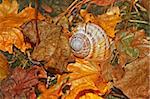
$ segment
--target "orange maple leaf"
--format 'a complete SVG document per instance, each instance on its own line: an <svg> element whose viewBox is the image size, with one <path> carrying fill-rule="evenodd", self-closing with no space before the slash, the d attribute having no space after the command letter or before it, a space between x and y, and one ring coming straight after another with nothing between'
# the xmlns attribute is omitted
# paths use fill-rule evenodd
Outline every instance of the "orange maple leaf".
<svg viewBox="0 0 150 99"><path fill-rule="evenodd" d="M81 10L80 13L81 15L84 19L86 23L89 22L91 22L96 24L103 28L108 36L111 37L115 37L115 31L116 33L115 29L118 22L119 24L120 20L121 22L120 11L118 7L113 7L106 12L106 13L101 15L95 16L91 13L89 13L85 10Z"/></svg>
<svg viewBox="0 0 150 99"><path fill-rule="evenodd" d="M92 95L95 97L99 97L99 99L101 99L102 98L98 95L102 95L104 94L109 90L109 86L108 85L102 78L100 73L100 69L98 65L93 64L87 61L81 60L76 60L78 61L74 64L72 64L68 65L68 70L73 73L66 74L59 76L58 80L56 85L52 86L50 89L44 90L40 97L42 99L47 99L51 97L55 97L56 99L60 96L62 95L63 99L77 99L82 98L85 94L85 96ZM69 85L71 86L69 92L68 92L65 94L62 93L62 90L64 86ZM68 81L67 79L68 77ZM90 99L92 99L91 97ZM43 91L43 88L42 89Z"/></svg>
<svg viewBox="0 0 150 99"><path fill-rule="evenodd" d="M7 51L10 53L12 53L12 46L14 45L22 51L24 52L27 48L30 48L30 44L29 43L25 43L24 40L23 34L21 32L19 27L24 23L29 21L33 19L35 19L35 9L30 7L25 8L22 12L18 13L18 4L16 0L14 0L11 2L8 0L3 0L1 4L0 5L0 50ZM42 15L38 14L38 19L44 19L44 17Z"/></svg>
<svg viewBox="0 0 150 99"><path fill-rule="evenodd" d="M120 11L118 7L115 7L111 8L108 12L107 10L106 14L100 15L97 17L98 21L98 24L106 31L107 35L111 37L115 37L115 31L116 33L115 29L118 22L119 24L120 20L121 22Z"/></svg>

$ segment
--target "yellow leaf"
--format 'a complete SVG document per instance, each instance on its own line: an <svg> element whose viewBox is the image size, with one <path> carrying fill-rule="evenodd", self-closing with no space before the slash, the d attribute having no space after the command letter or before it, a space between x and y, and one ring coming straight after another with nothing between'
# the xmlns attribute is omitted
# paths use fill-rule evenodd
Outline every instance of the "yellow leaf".
<svg viewBox="0 0 150 99"><path fill-rule="evenodd" d="M82 10L81 9L80 14L83 18L86 23L89 22L95 23L96 20L93 14L92 13L88 13L87 10Z"/></svg>
<svg viewBox="0 0 150 99"><path fill-rule="evenodd" d="M83 95L79 93L85 93L83 92L88 93L93 93L97 95L101 95L105 93L108 89L107 84L102 78L100 74L100 70L99 66L93 63L91 63L88 61L80 60L76 60L78 61L74 64L68 66L68 70L72 72L73 73L71 73L67 75L71 78L70 79L69 83L71 83L71 89L69 93L66 97L66 99L75 99L73 98L78 97L82 96Z"/></svg>
<svg viewBox="0 0 150 99"><path fill-rule="evenodd" d="M12 50L12 45L14 44L17 48L22 49L20 50L24 52L28 47L29 49L30 45L30 44L24 42L24 40L23 35L19 29L13 28L6 28L8 29L0 33L0 50L7 51L11 52L10 53L14 52Z"/></svg>
<svg viewBox="0 0 150 99"><path fill-rule="evenodd" d="M9 73L8 67L8 63L6 58L1 54L0 55L0 81L5 78L6 78Z"/></svg>
<svg viewBox="0 0 150 99"><path fill-rule="evenodd" d="M115 28L118 22L119 23L121 21L119 8L117 7L113 7L115 8L109 9L111 10L106 13L107 14L99 15L97 19L98 19L98 24L106 31L107 35L111 37L115 37Z"/></svg>
<svg viewBox="0 0 150 99"><path fill-rule="evenodd" d="M17 14L18 10L18 5L16 1L17 0L12 0L12 2L8 2L11 0L3 0L3 1L0 5L0 17L4 17L12 14L13 16L13 14Z"/></svg>
<svg viewBox="0 0 150 99"><path fill-rule="evenodd" d="M12 0L12 2L8 2L11 0L3 0L1 4L0 5L0 50L7 51L10 53L12 53L12 46L14 45L22 51L24 52L27 48L30 48L30 44L29 43L25 43L24 40L23 35L20 30L20 26L26 22L28 22L33 19L35 19L35 9L30 7L25 8L22 12L18 13L18 5L16 0ZM38 19L42 20L43 19L45 18L42 15L38 14Z"/></svg>
<svg viewBox="0 0 150 99"><path fill-rule="evenodd" d="M62 95L63 99L78 99L85 95L85 96L91 94L100 99L102 98L98 95L102 95L105 94L108 90L109 88L107 83L102 79L99 66L91 63L87 61L80 60L76 60L78 61L74 64L69 64L67 69L72 73L62 75L58 77L57 84L56 84L46 91L44 91L40 97L42 99L47 99L52 96L58 97ZM64 95L62 92L62 90L65 85L69 85L71 86L69 92L68 92ZM69 78L68 80L66 79ZM88 98L91 99L93 98Z"/></svg>
<svg viewBox="0 0 150 99"><path fill-rule="evenodd" d="M108 36L111 37L115 37L115 29L118 22L119 24L120 20L121 22L120 11L118 7L113 7L106 12L106 13L101 15L95 16L91 13L89 13L85 10L81 10L80 13L86 23L89 22L95 23L96 24L103 28Z"/></svg>

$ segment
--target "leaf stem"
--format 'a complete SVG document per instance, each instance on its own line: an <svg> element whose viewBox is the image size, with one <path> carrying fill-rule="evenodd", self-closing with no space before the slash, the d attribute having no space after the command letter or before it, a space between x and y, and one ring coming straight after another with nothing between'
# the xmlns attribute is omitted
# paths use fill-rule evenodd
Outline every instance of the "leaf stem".
<svg viewBox="0 0 150 99"><path fill-rule="evenodd" d="M38 25L37 21L38 17L38 8L39 4L38 0L35 0L35 4L36 2L35 7L36 11L35 12L35 22L36 34L36 47L40 42L39 32L38 29Z"/></svg>

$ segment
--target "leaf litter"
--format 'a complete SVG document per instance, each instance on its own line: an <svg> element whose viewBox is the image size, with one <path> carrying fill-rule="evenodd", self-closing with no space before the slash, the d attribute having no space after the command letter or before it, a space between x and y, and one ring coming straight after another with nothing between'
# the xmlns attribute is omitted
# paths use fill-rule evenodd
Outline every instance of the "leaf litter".
<svg viewBox="0 0 150 99"><path fill-rule="evenodd" d="M148 22L150 13L148 12L147 5L144 0L78 0L72 0L63 2L60 0L51 0L35 1L23 0L23 3L18 0L2 0L0 6L0 58L0 98L4 99L11 98L18 99L22 98L29 99L71 99L126 99L144 98L145 99L149 97L149 51L150 47L149 42L149 22ZM73 55L69 42L70 38L76 30L79 23L89 23L89 22L93 23L101 27L105 32L109 38L110 44L109 54L107 58L108 59L100 60L96 58L86 59L81 59Z"/></svg>

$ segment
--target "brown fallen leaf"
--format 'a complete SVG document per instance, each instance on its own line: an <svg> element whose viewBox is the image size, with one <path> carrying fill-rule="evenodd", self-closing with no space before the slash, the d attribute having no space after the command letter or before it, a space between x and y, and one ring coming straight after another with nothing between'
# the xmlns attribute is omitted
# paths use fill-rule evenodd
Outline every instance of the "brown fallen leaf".
<svg viewBox="0 0 150 99"><path fill-rule="evenodd" d="M59 73L67 72L66 67L68 63L69 62L73 62L73 57L72 59L70 49L67 37L62 33L62 29L61 26L55 24L51 22L51 19L47 18L46 20L42 21L38 21L38 25L40 41L39 45L35 47L33 53L32 52L31 57L35 60L48 62L47 63L45 66L47 68L55 68L58 72ZM34 24L31 22L24 26L23 32L25 35L25 36L29 38L31 42L35 44L36 40L35 36L36 34L34 30Z"/></svg>
<svg viewBox="0 0 150 99"><path fill-rule="evenodd" d="M147 57L137 59L137 60L131 63L126 66L125 67L125 74L123 78L115 82L114 83L115 86L121 89L124 93L126 95L130 98L133 99L140 99L138 98L144 99L148 99L149 95L150 95L149 92L150 91L149 88L149 69L150 71L149 66L149 59L150 57L146 56Z"/></svg>
<svg viewBox="0 0 150 99"><path fill-rule="evenodd" d="M40 61L44 60L48 62L51 57L54 53L56 49L57 47L58 49L58 43L60 40L61 31L61 27L59 26L57 26L53 24L50 25L48 22L44 21L40 21L38 24L39 33L40 35L39 34L40 38L40 42L38 46L34 48L34 50L32 54L32 58L36 60Z"/></svg>
<svg viewBox="0 0 150 99"><path fill-rule="evenodd" d="M150 15L149 7L150 1L148 0L141 0L141 3L148 11Z"/></svg>
<svg viewBox="0 0 150 99"><path fill-rule="evenodd" d="M9 73L8 61L7 60L4 55L0 54L0 81L7 77Z"/></svg>
<svg viewBox="0 0 150 99"><path fill-rule="evenodd" d="M19 98L19 99L23 97L29 98L32 94L32 97L34 93L35 95L33 86L35 86L38 82L37 71L38 70L34 68L26 70L21 68L15 68L12 72L12 73L8 78L3 80L1 83L0 88L0 92L2 93L2 97L1 95L0 98L5 99ZM30 99L34 99L32 98L34 97L30 98Z"/></svg>
<svg viewBox="0 0 150 99"><path fill-rule="evenodd" d="M28 7L24 9L24 10L19 13L18 12L18 5L16 0L14 0L11 2L8 0L3 0L1 4L0 5L0 12L1 10L0 15L0 49L4 51L9 51L7 52L12 53L12 46L14 45L22 51L24 52L27 48L30 48L30 44L29 43L25 43L24 40L23 35L19 29L21 25L33 19L35 19L35 9L31 7ZM38 18L40 19L44 19L44 17L42 15L38 14Z"/></svg>
<svg viewBox="0 0 150 99"><path fill-rule="evenodd" d="M134 33L134 38L131 44L132 47L139 49L140 53L139 57L143 57L148 55L149 54L150 46L149 42L146 37L146 35L144 31L145 30L136 30Z"/></svg>
<svg viewBox="0 0 150 99"><path fill-rule="evenodd" d="M137 30L137 28L133 27L132 27L126 31L123 31L119 33L117 33L115 40L115 45L118 50L121 54L127 54L123 56L126 56L126 62L129 62L133 60L138 57L144 57L148 55L150 47L149 46L149 42L147 38L146 39L146 34L144 30ZM129 50L129 48L135 49L133 50ZM134 53L136 57L135 58L133 57L134 55Z"/></svg>
<svg viewBox="0 0 150 99"><path fill-rule="evenodd" d="M121 79L114 82L114 85L122 90L129 98L134 99L141 98L148 99L149 95L149 57L149 52L150 46L147 39L146 40L145 32L142 30L138 30L134 28L130 28L126 33L128 35L129 35L133 34L134 36L131 43L130 44L133 48L137 48L139 51L139 58L135 59L134 60L126 54L126 60L133 60L124 67L125 73L123 77Z"/></svg>
<svg viewBox="0 0 150 99"><path fill-rule="evenodd" d="M113 55L110 56L113 56L112 60L111 57L105 61L100 64L100 66L102 74L103 79L104 79L109 82L110 81L115 80L119 80L124 76L125 72L123 68L127 62L126 54L124 53L118 53L120 54L116 56L116 57L118 61L115 60L114 57Z"/></svg>

